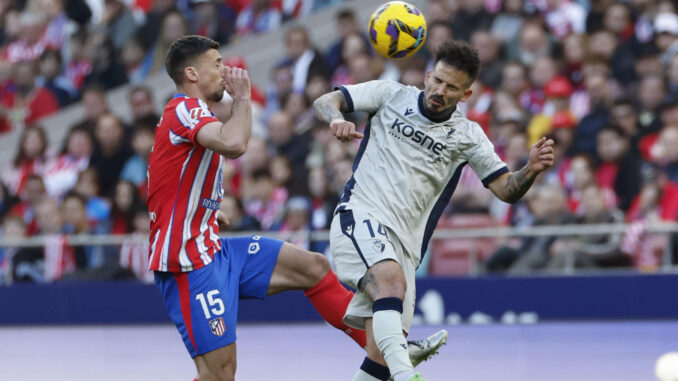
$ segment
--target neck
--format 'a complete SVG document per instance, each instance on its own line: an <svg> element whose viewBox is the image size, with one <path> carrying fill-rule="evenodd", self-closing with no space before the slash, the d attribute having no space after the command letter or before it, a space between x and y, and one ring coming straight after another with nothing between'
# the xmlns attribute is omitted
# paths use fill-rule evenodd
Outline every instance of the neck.
<svg viewBox="0 0 678 381"><path fill-rule="evenodd" d="M177 92L185 95L189 97L196 98L200 99L206 103L211 110L214 102L206 98L196 86L192 85L183 85L181 86L177 86Z"/></svg>

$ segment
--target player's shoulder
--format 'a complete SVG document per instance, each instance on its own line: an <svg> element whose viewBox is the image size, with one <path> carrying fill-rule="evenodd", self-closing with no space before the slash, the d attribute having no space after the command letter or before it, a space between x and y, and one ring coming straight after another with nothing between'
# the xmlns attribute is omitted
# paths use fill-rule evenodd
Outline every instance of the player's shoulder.
<svg viewBox="0 0 678 381"><path fill-rule="evenodd" d="M474 121L469 119L465 116L462 113L458 108L452 114L448 122L446 123L450 123L452 127L462 134L466 136L470 139L475 141L480 140L487 138L486 133L478 123Z"/></svg>

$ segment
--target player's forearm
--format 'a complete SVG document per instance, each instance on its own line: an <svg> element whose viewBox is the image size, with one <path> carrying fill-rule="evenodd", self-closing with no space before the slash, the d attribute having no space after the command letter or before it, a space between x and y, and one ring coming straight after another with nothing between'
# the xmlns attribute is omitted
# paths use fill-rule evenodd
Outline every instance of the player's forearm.
<svg viewBox="0 0 678 381"><path fill-rule="evenodd" d="M527 164L524 167L517 171L509 174L503 188L503 195L502 200L509 203L514 203L524 196L536 179L538 173L531 170Z"/></svg>
<svg viewBox="0 0 678 381"><path fill-rule="evenodd" d="M339 119L343 119L343 116L340 110L342 104L341 100L337 98L336 92L332 92L324 95L316 99L313 104L314 109L317 117L322 120L329 124L333 120ZM343 95L340 96L343 98Z"/></svg>
<svg viewBox="0 0 678 381"><path fill-rule="evenodd" d="M240 156L244 153L251 134L251 102L249 98L237 98L233 100L231 116L227 122L222 125L221 134L224 138L227 145L229 154L225 155L230 158L235 158Z"/></svg>

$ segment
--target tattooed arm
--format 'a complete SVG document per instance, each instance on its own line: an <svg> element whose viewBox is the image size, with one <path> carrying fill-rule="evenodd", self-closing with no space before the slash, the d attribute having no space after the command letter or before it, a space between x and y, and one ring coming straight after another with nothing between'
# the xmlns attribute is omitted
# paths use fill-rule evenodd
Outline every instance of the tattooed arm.
<svg viewBox="0 0 678 381"><path fill-rule="evenodd" d="M346 121L343 117L341 110L346 111L348 110L347 102L342 92L338 90L323 95L314 101L313 105L317 117L329 124L332 134L338 139L342 141L349 141L355 138L363 138L362 134L356 131L355 125L351 122Z"/></svg>
<svg viewBox="0 0 678 381"><path fill-rule="evenodd" d="M509 203L514 203L520 199L529 189L534 182L538 174L552 166L554 162L554 157L553 140L542 138L530 150L528 163L518 171L503 174L488 185L489 189L501 200Z"/></svg>

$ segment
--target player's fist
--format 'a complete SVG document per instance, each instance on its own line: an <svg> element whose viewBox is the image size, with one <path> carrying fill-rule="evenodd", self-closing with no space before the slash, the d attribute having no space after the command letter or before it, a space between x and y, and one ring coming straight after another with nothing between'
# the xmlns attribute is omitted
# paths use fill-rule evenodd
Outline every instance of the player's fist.
<svg viewBox="0 0 678 381"><path fill-rule="evenodd" d="M543 171L553 166L555 160L554 151L554 140L543 137L534 145L533 145L529 153L529 163L530 169L538 173Z"/></svg>
<svg viewBox="0 0 678 381"><path fill-rule="evenodd" d="M225 89L234 99L239 98L251 98L251 86L247 70L235 67L231 67L225 66Z"/></svg>
<svg viewBox="0 0 678 381"><path fill-rule="evenodd" d="M332 134L338 139L344 142L347 142L355 138L364 138L363 134L356 131L355 124L342 119L335 119L330 122L330 129Z"/></svg>

